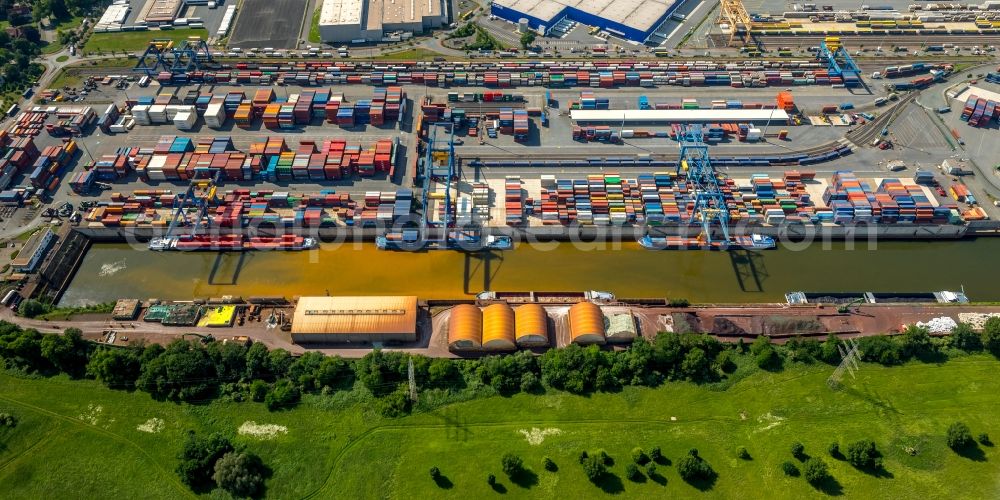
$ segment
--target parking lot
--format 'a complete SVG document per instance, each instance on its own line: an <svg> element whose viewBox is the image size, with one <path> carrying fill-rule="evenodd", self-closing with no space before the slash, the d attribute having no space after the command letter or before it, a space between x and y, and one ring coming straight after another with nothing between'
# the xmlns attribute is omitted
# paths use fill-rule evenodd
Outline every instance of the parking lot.
<svg viewBox="0 0 1000 500"><path fill-rule="evenodd" d="M238 14L228 45L244 48L264 48L268 47L288 49L297 47L301 28L309 1L305 0L245 0Z"/></svg>

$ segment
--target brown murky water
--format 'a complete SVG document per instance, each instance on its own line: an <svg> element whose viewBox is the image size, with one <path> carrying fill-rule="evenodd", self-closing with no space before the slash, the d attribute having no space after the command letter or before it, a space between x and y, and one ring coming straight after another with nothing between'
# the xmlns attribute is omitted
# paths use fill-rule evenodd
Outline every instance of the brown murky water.
<svg viewBox="0 0 1000 500"><path fill-rule="evenodd" d="M94 244L60 303L68 305L108 301L123 297L174 299L180 300L228 295L348 295L409 294L432 299L467 298L485 289L508 291L577 291L590 289L612 291L620 297L674 297L699 302L780 302L787 291L931 291L964 287L973 301L1000 301L1000 268L995 261L1000 252L1000 238L981 238L977 240L921 242L880 242L876 252L859 243L856 250L834 241L826 250L818 243L798 252L786 248L754 254L695 251L647 251L633 243L621 244L618 250L565 243L528 246L488 257L445 251L413 253L378 251L373 245L345 246L324 245L312 252L258 252L239 254L152 252L121 244Z"/></svg>

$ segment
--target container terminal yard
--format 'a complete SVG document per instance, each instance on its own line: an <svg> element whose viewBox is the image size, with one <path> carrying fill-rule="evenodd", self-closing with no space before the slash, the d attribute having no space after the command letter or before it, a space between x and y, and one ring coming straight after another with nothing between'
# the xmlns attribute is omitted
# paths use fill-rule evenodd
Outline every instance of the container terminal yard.
<svg viewBox="0 0 1000 500"><path fill-rule="evenodd" d="M417 18L379 2L326 1L282 6L193 6L150 0L141 9L114 4L93 30L106 39L146 30L150 39L112 66L107 55L74 44L10 111L0 134L0 235L7 239L3 318L49 332L76 325L92 340L116 345L141 340L164 343L188 333L256 341L297 353L313 350L356 357L380 346L451 357L582 344L617 346L664 331L708 333L724 340L897 333L914 324L972 324L1000 313L1000 308L976 303L998 301L996 267L983 264L1000 246L997 118L1000 113L1000 76L991 37L1000 36L1000 5L827 5L762 2L753 13L738 0L725 0L716 6L687 2L638 1L612 13L611 3L499 2L484 12L457 12L451 3L419 5ZM15 315L27 299L66 308L115 303L113 311L44 322ZM491 49L461 46L466 21L482 30L468 40L497 42ZM172 28L206 29L210 36L169 37ZM307 39L315 8L320 42Z"/></svg>

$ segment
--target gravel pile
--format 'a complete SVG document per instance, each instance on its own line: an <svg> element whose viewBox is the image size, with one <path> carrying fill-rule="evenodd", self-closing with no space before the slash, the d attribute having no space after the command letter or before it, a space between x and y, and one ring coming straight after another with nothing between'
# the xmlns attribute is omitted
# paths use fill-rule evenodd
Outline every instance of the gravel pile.
<svg viewBox="0 0 1000 500"><path fill-rule="evenodd" d="M1000 317L1000 313L959 313L958 318L960 322L969 324L974 330L983 330L986 320L992 317Z"/></svg>
<svg viewBox="0 0 1000 500"><path fill-rule="evenodd" d="M957 325L956 321L950 317L945 316L941 317L933 318L927 322L917 322L917 326L927 328L930 333L935 334L950 333Z"/></svg>

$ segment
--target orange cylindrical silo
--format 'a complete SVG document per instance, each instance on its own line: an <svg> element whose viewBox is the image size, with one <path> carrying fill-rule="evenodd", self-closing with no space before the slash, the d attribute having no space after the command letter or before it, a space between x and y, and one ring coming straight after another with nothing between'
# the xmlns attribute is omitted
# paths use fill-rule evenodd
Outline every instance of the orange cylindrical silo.
<svg viewBox="0 0 1000 500"><path fill-rule="evenodd" d="M605 326L603 314L599 306L590 302L580 302L570 307L569 312L570 337L572 342L580 344L601 343L605 343Z"/></svg>
<svg viewBox="0 0 1000 500"><path fill-rule="evenodd" d="M525 304L518 307L514 310L515 318L515 339L517 344L521 346L543 346L548 344L548 316L544 308L538 304Z"/></svg>
<svg viewBox="0 0 1000 500"><path fill-rule="evenodd" d="M507 303L497 303L486 307L482 312L483 323L482 336L482 348L489 350L511 350L516 349L515 338L515 313Z"/></svg>
<svg viewBox="0 0 1000 500"><path fill-rule="evenodd" d="M475 349L481 347L482 343L482 333L483 319L482 314L479 308L470 304L461 304L451 309L448 325L448 336L449 348L454 349Z"/></svg>

